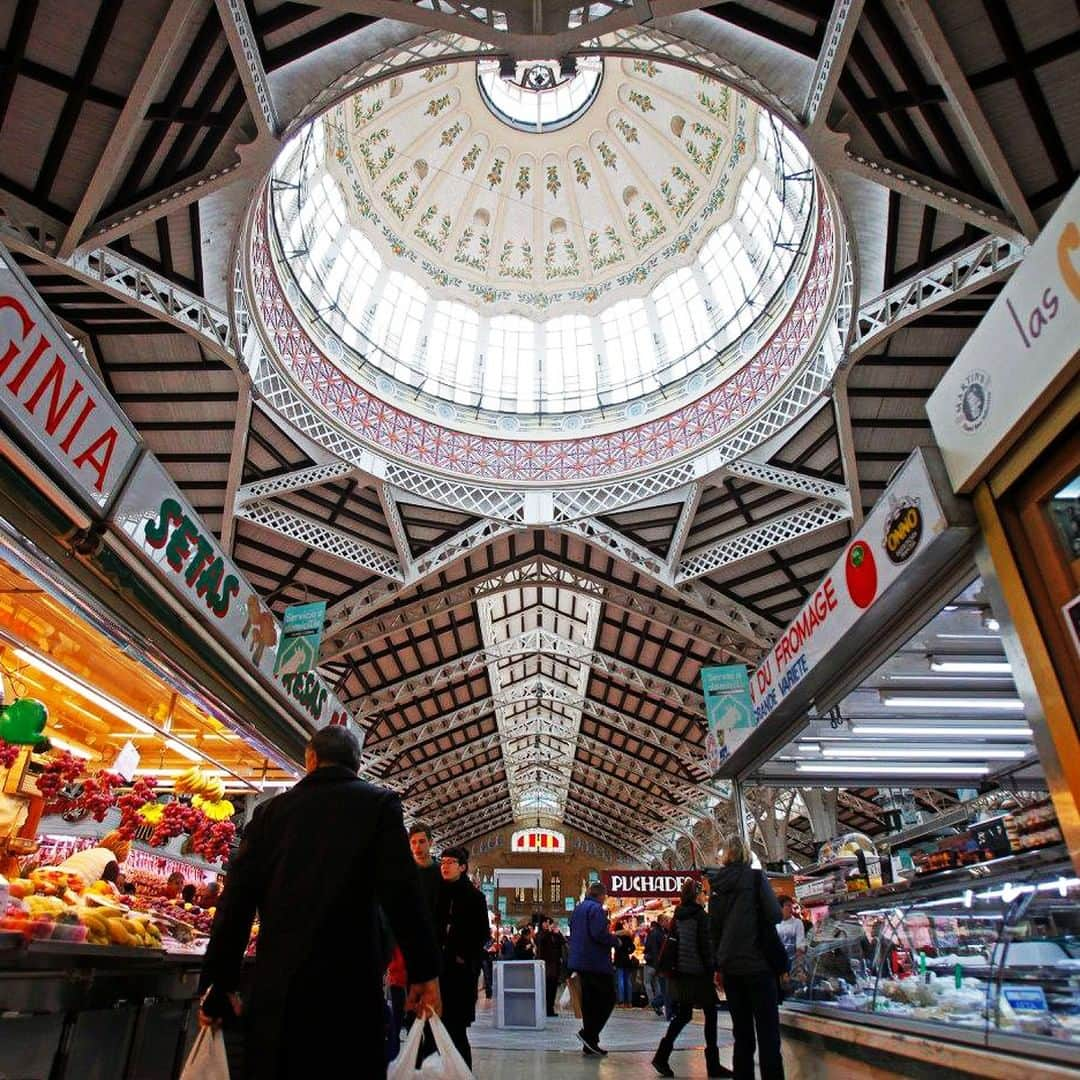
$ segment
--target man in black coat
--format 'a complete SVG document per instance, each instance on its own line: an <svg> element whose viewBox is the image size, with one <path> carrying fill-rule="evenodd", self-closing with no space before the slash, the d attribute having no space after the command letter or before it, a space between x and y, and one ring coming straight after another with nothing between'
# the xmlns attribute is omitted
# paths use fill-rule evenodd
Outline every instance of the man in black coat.
<svg viewBox="0 0 1080 1080"><path fill-rule="evenodd" d="M422 822L415 822L409 829L408 835L411 852L420 874L422 892L434 918L442 883L442 878L439 865L431 855L431 835L430 828Z"/></svg>
<svg viewBox="0 0 1080 1080"><path fill-rule="evenodd" d="M409 1005L424 1016L439 1011L438 956L433 926L407 840L398 796L359 780L360 742L346 727L321 728L310 740L304 757L308 774L289 791L258 807L229 869L227 884L217 910L203 968L202 986L210 990L201 1006L200 1023L215 1024L238 1009L237 990L244 953L256 911L261 921L251 999L242 1003L245 1022L245 1075L253 1080L288 1080L338 1074L345 1060L354 1074L374 1078L385 1076L384 1007L380 980L387 961L379 933L378 910L381 906L405 958L410 978Z"/></svg>
<svg viewBox="0 0 1080 1080"><path fill-rule="evenodd" d="M467 875L469 853L465 847L450 847L441 854L440 866L443 882L438 899L436 926L442 957L440 981L443 1023L465 1061L471 1066L471 1052L466 1029L474 1021L478 982L483 950L490 933L487 905L483 893L475 887Z"/></svg>

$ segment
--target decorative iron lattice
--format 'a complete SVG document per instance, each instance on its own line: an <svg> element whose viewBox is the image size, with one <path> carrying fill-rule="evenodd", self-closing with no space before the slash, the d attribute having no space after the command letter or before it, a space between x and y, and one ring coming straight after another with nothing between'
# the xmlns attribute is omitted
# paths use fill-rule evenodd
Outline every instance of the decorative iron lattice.
<svg viewBox="0 0 1080 1080"><path fill-rule="evenodd" d="M851 353L852 360L871 350L899 327L1000 277L1019 263L1030 247L1026 242L1002 237L992 237L978 242L911 279L861 304L858 313Z"/></svg>
<svg viewBox="0 0 1080 1080"><path fill-rule="evenodd" d="M547 630L535 629L487 647L465 653L444 664L364 694L349 702L358 706L354 714L358 722L432 690L456 678L497 662L528 654L550 655L601 671L637 689L644 695L658 696L687 712L700 713L704 707L704 699L698 694L608 654L592 649Z"/></svg>
<svg viewBox="0 0 1080 1080"><path fill-rule="evenodd" d="M839 79L848 47L863 9L863 0L837 0L833 5L808 95L804 112L807 123L825 122L831 98Z"/></svg>
<svg viewBox="0 0 1080 1080"><path fill-rule="evenodd" d="M706 790L693 783L682 780L668 771L640 760L637 756L582 733L578 737L578 748L609 762L619 768L630 770L654 785L668 791L673 797L692 801L705 799ZM704 820L707 815L687 805L683 811Z"/></svg>
<svg viewBox="0 0 1080 1080"><path fill-rule="evenodd" d="M217 5L223 26L232 47L242 81L249 99L254 98L252 109L258 125L269 134L275 135L279 126L276 110L271 96L266 74L260 56L258 43L249 19L247 9L243 0L217 0Z"/></svg>
<svg viewBox="0 0 1080 1080"><path fill-rule="evenodd" d="M851 510L834 504L820 503L793 513L778 517L740 531L699 552L692 553L683 559L678 572L678 580L683 581L700 577L726 566L850 518Z"/></svg>
<svg viewBox="0 0 1080 1080"><path fill-rule="evenodd" d="M792 470L748 459L742 459L728 463L724 470L729 474L784 490L807 495L850 508L850 496L847 488L843 485Z"/></svg>
<svg viewBox="0 0 1080 1080"><path fill-rule="evenodd" d="M395 558L387 553L328 525L293 511L288 511L263 500L255 500L237 505L236 516L278 533L305 546L310 547L381 576L401 581L402 574Z"/></svg>
<svg viewBox="0 0 1080 1080"><path fill-rule="evenodd" d="M505 763L500 759L477 768L473 769L438 785L437 790L429 789L414 795L410 790L409 797L416 800L415 811L419 816L433 817L440 808L448 813L460 813L460 802L491 794L495 789L490 782L505 773Z"/></svg>
<svg viewBox="0 0 1080 1080"><path fill-rule="evenodd" d="M97 248L90 251L75 253L67 264L98 284L106 291L134 301L141 307L195 335L214 354L234 364L236 358L235 345L228 313L128 257L106 248Z"/></svg>
<svg viewBox="0 0 1080 1080"><path fill-rule="evenodd" d="M322 465L318 465L286 473L240 486L236 495L236 508L238 509L246 504L283 494L314 487L355 474L355 467L346 462L338 461Z"/></svg>

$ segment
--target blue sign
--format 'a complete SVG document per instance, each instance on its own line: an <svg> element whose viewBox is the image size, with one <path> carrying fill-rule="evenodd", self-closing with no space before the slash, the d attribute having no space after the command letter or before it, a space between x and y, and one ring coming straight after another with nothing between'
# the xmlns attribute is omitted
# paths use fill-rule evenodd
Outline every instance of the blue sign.
<svg viewBox="0 0 1080 1080"><path fill-rule="evenodd" d="M575 907L575 898L571 896L564 897L564 902L565 910L569 911L573 911Z"/></svg>
<svg viewBox="0 0 1080 1080"><path fill-rule="evenodd" d="M282 623L281 639L278 647L275 666L275 674L302 674L313 670L317 665L326 611L326 600L310 603L291 605L284 612Z"/></svg>
<svg viewBox="0 0 1080 1080"><path fill-rule="evenodd" d="M755 725L748 672L742 664L701 668L702 686L706 704L706 716L708 731L706 742L707 759L711 769L716 770L747 736Z"/></svg>

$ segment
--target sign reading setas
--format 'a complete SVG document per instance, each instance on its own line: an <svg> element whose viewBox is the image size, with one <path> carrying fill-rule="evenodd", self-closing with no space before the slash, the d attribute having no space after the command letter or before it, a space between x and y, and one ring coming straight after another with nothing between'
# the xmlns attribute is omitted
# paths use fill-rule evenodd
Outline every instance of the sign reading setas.
<svg viewBox="0 0 1080 1080"><path fill-rule="evenodd" d="M316 727L351 724L349 714L316 672L289 674L274 671L280 630L277 621L216 541L215 537L183 497L161 465L148 454L138 464L113 511L112 520L134 546L147 559L170 588L240 656L270 682L293 709Z"/></svg>
<svg viewBox="0 0 1080 1080"><path fill-rule="evenodd" d="M752 675L750 689L754 712L754 728L768 717L876 601L923 554L948 525L921 452L916 450L902 467L843 554ZM745 738L751 729L728 732L729 742L733 736Z"/></svg>
<svg viewBox="0 0 1080 1080"><path fill-rule="evenodd" d="M7 251L0 247L0 412L88 508L101 512L108 504L126 474L139 446L132 428L63 331L40 302Z"/></svg>
<svg viewBox="0 0 1080 1080"><path fill-rule="evenodd" d="M703 876L703 872L698 870L675 871L606 870L601 873L601 879L609 897L654 898L678 897L685 882L689 880L700 880Z"/></svg>

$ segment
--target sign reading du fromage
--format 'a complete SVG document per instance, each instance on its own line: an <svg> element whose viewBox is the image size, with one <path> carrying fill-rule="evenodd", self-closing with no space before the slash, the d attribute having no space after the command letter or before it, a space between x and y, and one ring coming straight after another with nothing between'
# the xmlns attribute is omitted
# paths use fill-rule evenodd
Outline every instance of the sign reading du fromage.
<svg viewBox="0 0 1080 1080"><path fill-rule="evenodd" d="M0 415L38 453L83 505L99 513L105 509L125 477L139 448L133 429L59 325L48 312L7 251L0 247Z"/></svg>
<svg viewBox="0 0 1080 1080"><path fill-rule="evenodd" d="M664 871L660 872L629 870L607 870L602 872L601 878L609 897L626 897L641 898L678 897L685 882L689 880L700 880L703 876L703 872L698 870L682 871Z"/></svg>
<svg viewBox="0 0 1080 1080"><path fill-rule="evenodd" d="M1080 370L1080 181L1074 185L929 398L926 410L955 492L970 492L1023 432L1034 417Z"/></svg>
<svg viewBox="0 0 1080 1080"><path fill-rule="evenodd" d="M112 522L149 562L169 587L251 667L257 670L311 727L331 725L354 726L347 711L316 672L293 673L275 672L275 662L280 633L278 622L218 544L215 537L183 497L161 465L148 454L138 464L113 511Z"/></svg>

